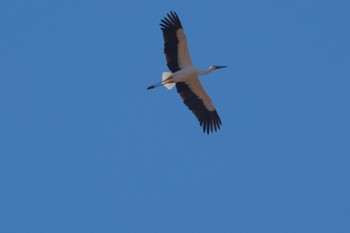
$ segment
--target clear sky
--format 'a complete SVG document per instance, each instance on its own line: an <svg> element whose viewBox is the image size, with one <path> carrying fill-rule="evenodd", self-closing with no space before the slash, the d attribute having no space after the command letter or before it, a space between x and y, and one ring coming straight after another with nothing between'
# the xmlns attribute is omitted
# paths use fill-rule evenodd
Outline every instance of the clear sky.
<svg viewBox="0 0 350 233"><path fill-rule="evenodd" d="M104 1L34 1L2 0L0 7L0 232L7 233L138 233L142 232L153 233L254 233L310 233L349 232L350 224L350 0L304 0L282 1L273 0L159 1L112 0ZM161 80L161 72L168 71L163 54L163 40L158 21L170 10L176 10L186 31L193 62L203 70L212 65L228 65L228 68L216 71L202 78L202 83L212 99L223 122L222 129L217 133L210 135L203 134L196 119L183 103L175 90L169 91L164 88L147 91L146 87Z"/></svg>

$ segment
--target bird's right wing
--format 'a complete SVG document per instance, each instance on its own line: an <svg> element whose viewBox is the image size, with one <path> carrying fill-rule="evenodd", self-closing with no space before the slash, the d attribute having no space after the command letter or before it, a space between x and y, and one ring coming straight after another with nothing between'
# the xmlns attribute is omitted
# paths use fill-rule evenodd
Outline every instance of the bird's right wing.
<svg viewBox="0 0 350 233"><path fill-rule="evenodd" d="M176 83L177 92L179 93L185 104L194 114L197 118L203 128L203 132L209 133L219 130L221 124L221 120L210 98L205 91L197 77L195 77L188 81L184 82L180 82Z"/></svg>
<svg viewBox="0 0 350 233"><path fill-rule="evenodd" d="M184 67L192 65L191 57L190 56L187 45L187 40L185 35L179 18L175 12L170 11L165 18L161 20L162 23L160 24L164 39L164 51L168 68L174 73Z"/></svg>

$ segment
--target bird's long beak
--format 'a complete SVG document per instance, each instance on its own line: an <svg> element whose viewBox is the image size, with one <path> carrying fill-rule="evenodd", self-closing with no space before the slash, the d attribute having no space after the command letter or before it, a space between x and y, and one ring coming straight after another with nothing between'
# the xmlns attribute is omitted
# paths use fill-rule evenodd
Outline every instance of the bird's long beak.
<svg viewBox="0 0 350 233"><path fill-rule="evenodd" d="M216 69L226 68L228 66L216 66L215 65Z"/></svg>

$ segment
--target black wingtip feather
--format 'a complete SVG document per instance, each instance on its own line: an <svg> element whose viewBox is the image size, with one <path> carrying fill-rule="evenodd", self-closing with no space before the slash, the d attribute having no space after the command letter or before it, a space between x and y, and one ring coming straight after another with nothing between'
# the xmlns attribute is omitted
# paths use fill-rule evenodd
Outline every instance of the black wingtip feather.
<svg viewBox="0 0 350 233"><path fill-rule="evenodd" d="M176 12L171 11L162 19L161 20L160 27L163 33L164 41L164 52L166 56L167 65L168 67L173 73L179 70L177 48L179 40L178 41L177 34L176 35L177 30L181 29L182 27L180 20L177 15Z"/></svg>
<svg viewBox="0 0 350 233"><path fill-rule="evenodd" d="M199 124L202 128L204 133L210 134L211 133L217 132L220 128L221 122L221 120L216 110L212 111L209 111L205 106L202 100L196 96L188 86L188 85L182 82L176 84L177 92L179 93L183 100L185 104L194 114L197 118L199 122Z"/></svg>

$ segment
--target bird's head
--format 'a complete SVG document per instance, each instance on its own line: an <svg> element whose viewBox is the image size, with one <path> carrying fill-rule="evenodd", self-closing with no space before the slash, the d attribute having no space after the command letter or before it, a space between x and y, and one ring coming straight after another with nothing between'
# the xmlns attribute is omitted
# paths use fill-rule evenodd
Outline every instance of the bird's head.
<svg viewBox="0 0 350 233"><path fill-rule="evenodd" d="M228 66L220 66L214 65L212 66L208 69L213 70L225 68Z"/></svg>

